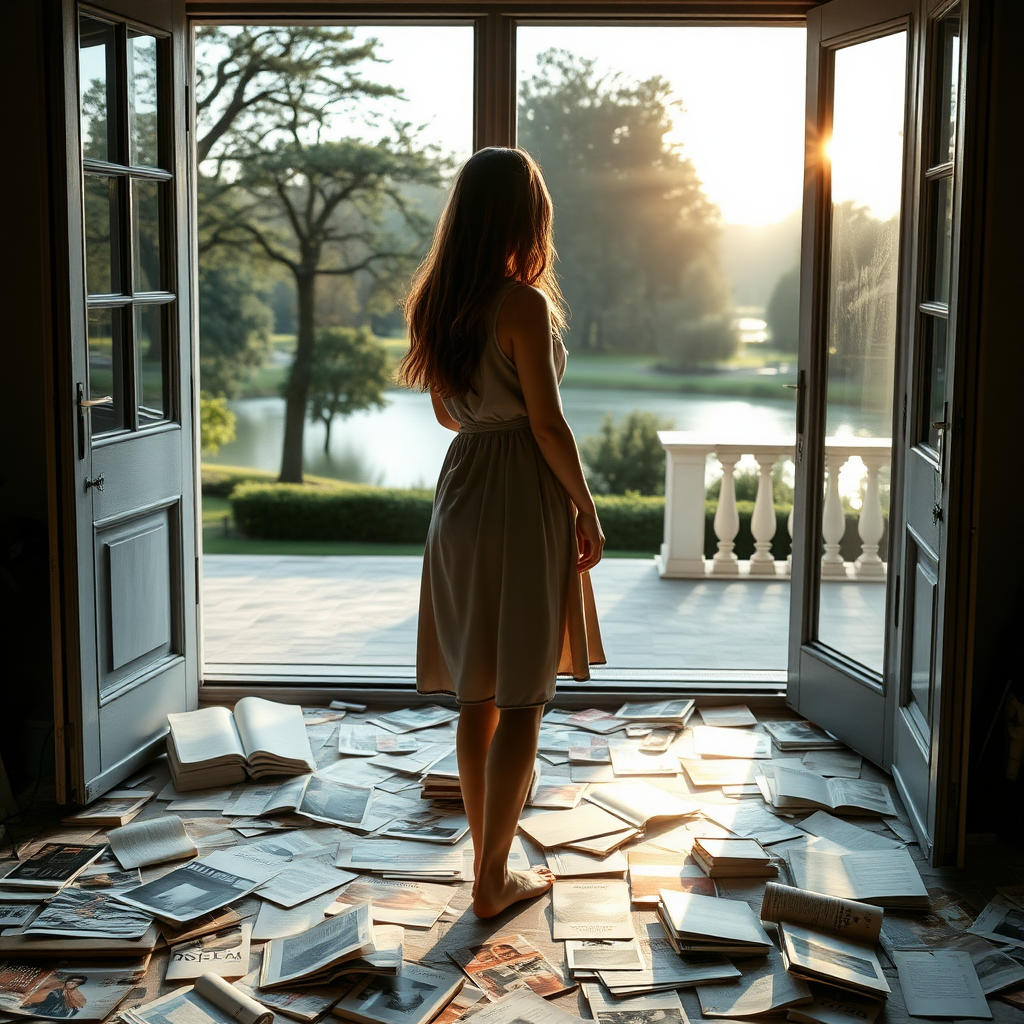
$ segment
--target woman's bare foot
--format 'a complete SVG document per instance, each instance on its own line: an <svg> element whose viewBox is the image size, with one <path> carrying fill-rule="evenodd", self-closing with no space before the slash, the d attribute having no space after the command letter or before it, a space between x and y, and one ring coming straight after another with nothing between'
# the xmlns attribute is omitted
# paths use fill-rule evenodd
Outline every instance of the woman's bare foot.
<svg viewBox="0 0 1024 1024"><path fill-rule="evenodd" d="M540 895L549 890L555 878L551 871L544 867L523 871L506 870L504 879L496 885L491 885L485 880L477 880L473 904L474 913L480 918L490 918L500 913L514 902L531 899Z"/></svg>

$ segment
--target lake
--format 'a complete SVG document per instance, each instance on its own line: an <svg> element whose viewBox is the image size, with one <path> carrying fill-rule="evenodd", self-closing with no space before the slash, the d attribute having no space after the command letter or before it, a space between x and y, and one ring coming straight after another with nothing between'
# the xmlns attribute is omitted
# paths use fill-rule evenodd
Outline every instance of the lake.
<svg viewBox="0 0 1024 1024"><path fill-rule="evenodd" d="M306 473L339 479L395 487L433 487L453 434L435 422L429 395L402 390L389 391L386 409L360 413L333 423L330 453L323 453L325 431L321 424L306 423L304 444ZM715 439L759 440L793 436L795 404L789 400L738 399L726 396L695 395L592 388L566 388L561 392L566 417L578 440L598 432L602 418L609 412L617 419L638 408L672 420L676 429L713 435ZM237 417L237 439L206 462L275 471L279 470L284 426L284 401L281 397L242 399L229 404ZM855 433L871 425L859 410L850 408L841 432Z"/></svg>

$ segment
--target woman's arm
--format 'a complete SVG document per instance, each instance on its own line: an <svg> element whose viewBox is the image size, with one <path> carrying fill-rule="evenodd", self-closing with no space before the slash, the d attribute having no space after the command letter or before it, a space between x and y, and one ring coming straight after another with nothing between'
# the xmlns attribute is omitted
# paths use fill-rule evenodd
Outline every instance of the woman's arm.
<svg viewBox="0 0 1024 1024"><path fill-rule="evenodd" d="M499 342L515 363L530 420L531 430L546 461L573 502L578 512L577 531L580 550L579 571L591 569L601 558L604 540L593 499L585 479L574 437L562 410L553 351L550 315L546 297L538 290L528 286L512 289L502 304L497 323Z"/></svg>
<svg viewBox="0 0 1024 1024"><path fill-rule="evenodd" d="M449 429L457 432L460 428L460 424L450 414L440 398L431 391L430 395L435 416L438 422L443 426Z"/></svg>

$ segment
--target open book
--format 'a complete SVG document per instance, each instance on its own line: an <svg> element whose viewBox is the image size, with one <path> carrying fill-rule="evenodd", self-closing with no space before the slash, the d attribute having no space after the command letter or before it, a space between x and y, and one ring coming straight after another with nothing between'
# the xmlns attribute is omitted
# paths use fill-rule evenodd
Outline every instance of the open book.
<svg viewBox="0 0 1024 1024"><path fill-rule="evenodd" d="M838 898L770 882L766 886L761 913L762 920L778 922L784 963L791 973L806 980L819 981L860 994L884 998L890 991L874 949L880 935L883 911L869 904Z"/></svg>
<svg viewBox="0 0 1024 1024"><path fill-rule="evenodd" d="M826 808L846 815L873 814L896 817L896 812L888 788L884 783L870 780L843 778L827 778L808 772L767 765L762 767L758 783L766 800L778 809L795 810Z"/></svg>
<svg viewBox="0 0 1024 1024"><path fill-rule="evenodd" d="M679 818L697 814L699 810L697 805L686 802L673 795L646 782L618 783L593 787L587 794L585 800L614 815L636 828L645 828L652 820Z"/></svg>
<svg viewBox="0 0 1024 1024"><path fill-rule="evenodd" d="M287 705L249 696L237 701L233 712L223 707L207 707L195 711L168 715L170 730L167 741L168 758L175 789L180 792L232 785L245 780L247 773L255 778L271 775L296 775L314 771L316 767L309 744L301 709L298 705Z"/></svg>

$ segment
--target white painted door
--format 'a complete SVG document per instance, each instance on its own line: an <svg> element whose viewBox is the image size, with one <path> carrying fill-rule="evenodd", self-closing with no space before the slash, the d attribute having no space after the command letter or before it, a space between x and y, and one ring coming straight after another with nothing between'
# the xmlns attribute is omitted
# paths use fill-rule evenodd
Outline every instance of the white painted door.
<svg viewBox="0 0 1024 1024"><path fill-rule="evenodd" d="M85 803L126 777L163 744L167 713L194 708L197 696L196 615L196 540L187 172L186 35L182 1L113 0L88 7L66 0L63 5L68 251L69 400L76 412L66 458L74 492L75 529L69 533L69 561L78 573L66 602L70 621L64 715L67 798Z"/></svg>
<svg viewBox="0 0 1024 1024"><path fill-rule="evenodd" d="M903 314L906 270L904 255L911 227L906 211L914 209L909 188L915 118L916 47L914 17L918 0L833 0L808 13L807 146L802 246L799 407L788 699L792 706L879 764L888 764L890 720L885 711L893 685L892 609L896 576L883 541L874 557L884 511L898 517L898 475L901 462L896 395L907 328ZM844 561L840 545L844 532L868 546L857 560ZM859 510L859 537L851 524Z"/></svg>

